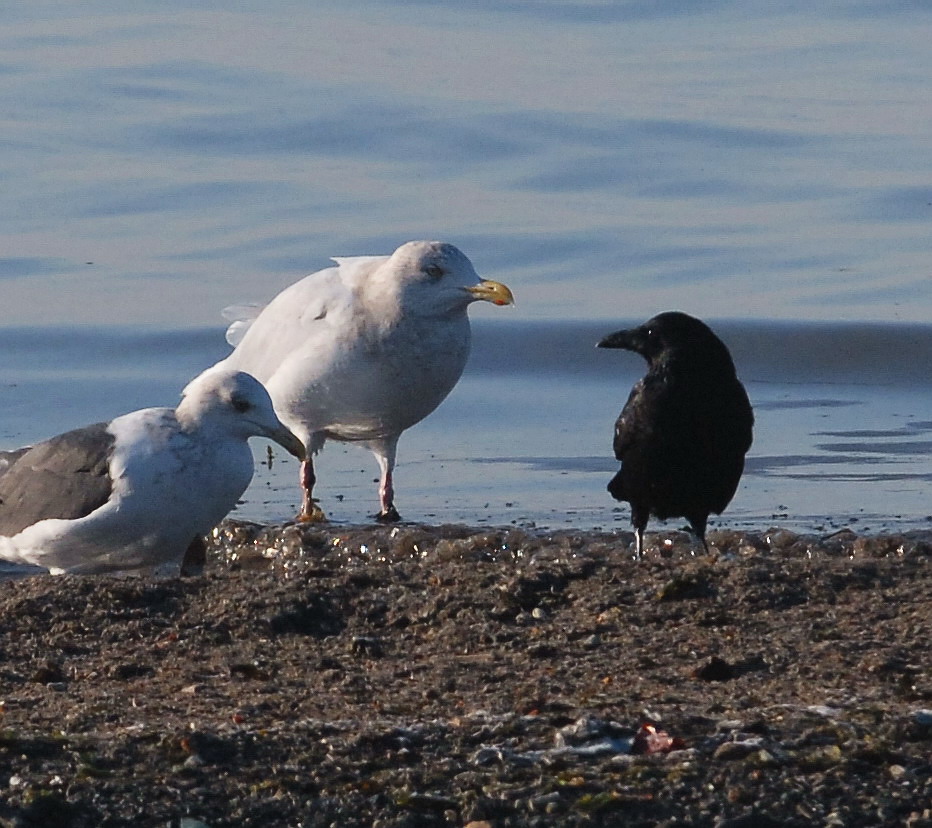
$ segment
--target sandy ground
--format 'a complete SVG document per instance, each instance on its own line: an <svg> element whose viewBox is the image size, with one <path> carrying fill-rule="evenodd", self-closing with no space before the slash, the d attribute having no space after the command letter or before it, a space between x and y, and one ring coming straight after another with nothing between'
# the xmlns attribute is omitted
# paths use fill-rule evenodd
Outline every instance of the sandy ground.
<svg viewBox="0 0 932 828"><path fill-rule="evenodd" d="M264 527L226 522L211 543L204 574L181 579L38 577L0 583L0 826L462 826L641 825L740 826L932 826L932 531L864 538L844 531L823 539L776 530L753 535L713 531L711 553L699 555L683 532L653 533L645 561L630 560L631 535L435 527Z"/></svg>

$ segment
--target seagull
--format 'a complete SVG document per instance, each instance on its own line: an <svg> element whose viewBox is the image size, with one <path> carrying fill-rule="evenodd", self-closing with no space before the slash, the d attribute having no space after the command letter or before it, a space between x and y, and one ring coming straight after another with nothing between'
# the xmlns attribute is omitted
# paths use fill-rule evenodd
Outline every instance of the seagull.
<svg viewBox="0 0 932 828"><path fill-rule="evenodd" d="M639 327L610 334L598 343L599 348L621 348L640 354L648 361L648 373L635 385L615 425L613 449L622 467L607 486L614 499L631 503L631 520L635 530L635 559L643 553L643 535L650 515L662 520L675 516L685 517L706 551L705 533L709 513L721 514L734 496L743 471L745 455L752 444L753 412L727 347L704 322L684 313L675 311L659 314Z"/></svg>
<svg viewBox="0 0 932 828"><path fill-rule="evenodd" d="M234 506L251 481L254 463L247 439L256 435L272 439L303 461L304 444L278 420L266 391L255 378L243 372L221 371L196 378L185 388L178 408L149 408L119 416L111 421L73 430L28 448L5 453L0 470L0 559L43 567L53 574L96 574L112 572L177 572L189 547L195 546Z"/></svg>
<svg viewBox="0 0 932 828"><path fill-rule="evenodd" d="M486 301L496 305L513 305L513 294L503 283L480 280L468 258L453 244L435 241L413 241L402 245L389 256L334 258L336 265L312 274L283 290L266 307L234 306L223 311L230 324L226 339L236 349L215 367L249 371L266 385L279 418L307 445L308 455L301 468L302 508L298 519L315 522L326 518L312 495L316 479L312 457L330 440L361 444L374 454L380 468L378 522L400 521L394 502L393 472L400 433L426 417L445 399L462 374L470 348L470 327L466 308L474 301Z"/></svg>

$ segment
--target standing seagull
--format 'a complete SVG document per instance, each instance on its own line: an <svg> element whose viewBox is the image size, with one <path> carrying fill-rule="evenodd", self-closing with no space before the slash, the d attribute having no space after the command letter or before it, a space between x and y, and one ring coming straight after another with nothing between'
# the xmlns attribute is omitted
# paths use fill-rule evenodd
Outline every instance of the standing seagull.
<svg viewBox="0 0 932 828"><path fill-rule="evenodd" d="M268 395L259 382L246 373L226 371L196 378L186 388L178 408L153 408L136 411L110 421L67 432L30 448L6 454L7 464L0 467L0 559L46 567L52 574L75 573L84 574L178 567L187 549L210 531L235 505L252 478L254 461L246 439L255 436L268 437L302 460L305 454L303 444L277 418Z"/></svg>
<svg viewBox="0 0 932 828"><path fill-rule="evenodd" d="M636 542L636 559L642 556L644 531L651 515L662 520L675 516L685 517L706 549L705 532L709 513L721 514L733 497L744 469L744 458L752 443L753 412L726 345L702 321L680 312L661 313L639 327L614 333L599 341L598 347L630 349L648 360L648 373L635 385L615 425L614 452L622 467L607 486L614 499L630 502Z"/></svg>
<svg viewBox="0 0 932 828"><path fill-rule="evenodd" d="M394 504L393 474L398 440L402 432L430 414L452 390L463 371L471 345L467 306L478 299L498 305L513 304L511 290L498 282L480 281L469 259L454 245L433 241L413 241L400 246L391 256L335 258L336 266L312 274L282 291L264 308L237 306L224 312L233 321L226 338L236 350L217 366L249 371L266 385L280 419L305 442L309 454L302 466L301 482L303 494L301 520L323 520L325 516L312 497L315 478L312 456L329 440L360 443L374 453L380 468L378 521L389 522L400 520Z"/></svg>

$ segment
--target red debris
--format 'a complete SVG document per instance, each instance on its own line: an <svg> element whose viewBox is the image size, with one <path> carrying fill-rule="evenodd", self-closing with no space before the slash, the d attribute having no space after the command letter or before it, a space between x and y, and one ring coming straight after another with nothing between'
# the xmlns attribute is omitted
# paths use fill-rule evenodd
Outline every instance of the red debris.
<svg viewBox="0 0 932 828"><path fill-rule="evenodd" d="M636 755L662 753L667 753L685 748L685 741L679 737L672 737L665 731L656 729L653 725L644 723L639 729L635 735L633 740L631 752Z"/></svg>

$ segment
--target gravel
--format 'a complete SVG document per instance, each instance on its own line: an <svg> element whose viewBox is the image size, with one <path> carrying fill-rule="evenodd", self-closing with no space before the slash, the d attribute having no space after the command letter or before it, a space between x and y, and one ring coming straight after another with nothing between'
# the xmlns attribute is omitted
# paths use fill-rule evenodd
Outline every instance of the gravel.
<svg viewBox="0 0 932 828"><path fill-rule="evenodd" d="M226 520L211 540L203 574L177 579L37 576L0 584L0 826L362 826L503 828L507 826L932 826L931 531L863 537L845 530L823 538L777 529L759 533L712 531L707 556L681 531L649 533L646 558L632 561L632 534L454 526L260 526Z"/></svg>

